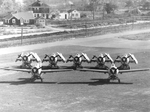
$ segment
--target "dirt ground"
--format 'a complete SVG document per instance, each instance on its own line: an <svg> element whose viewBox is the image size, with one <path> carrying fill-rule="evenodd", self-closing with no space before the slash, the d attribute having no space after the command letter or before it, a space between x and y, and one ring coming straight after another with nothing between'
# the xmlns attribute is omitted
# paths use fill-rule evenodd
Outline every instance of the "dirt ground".
<svg viewBox="0 0 150 112"><path fill-rule="evenodd" d="M107 74L103 74L87 72L83 72L75 71L59 73L49 73L43 75L44 82L42 83L38 80L33 83L29 83L27 80L32 76L26 73L6 71L0 70L0 98L0 111L5 112L25 112L29 111L36 112L96 112L146 112L150 111L150 78L149 71L123 74L119 74L119 78L121 79L121 83L119 84L115 81L109 82L111 83L106 83L105 80L108 76ZM21 64L19 62L15 63L14 61L19 53L23 51L30 51L37 52L40 57L43 58L45 54L51 54L54 52L61 52L67 58L70 54L74 54L83 52L87 54L91 59L94 54L97 55L106 52L110 54L114 60L118 55L122 55L126 53L133 53L139 62L138 65L131 64L131 68L148 68L150 64L149 58L150 56L149 45L149 41L144 42L142 41L134 41L130 40L124 41L126 40L115 37L121 34L108 34L110 35L90 37L89 38L69 40L55 43L45 44L45 47L39 47L43 44L10 48L0 49L1 54L0 57L0 67L16 66ZM96 64L87 64L90 66L94 66ZM86 62L83 66L87 66ZM61 65L63 64L59 63Z"/></svg>

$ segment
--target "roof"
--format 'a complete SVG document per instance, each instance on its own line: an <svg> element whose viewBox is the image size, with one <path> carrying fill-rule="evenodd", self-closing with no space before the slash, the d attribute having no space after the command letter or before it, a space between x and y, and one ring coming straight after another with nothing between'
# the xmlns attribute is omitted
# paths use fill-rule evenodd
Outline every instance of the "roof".
<svg viewBox="0 0 150 112"><path fill-rule="evenodd" d="M45 18L41 16L39 17L34 18L37 20L38 19L45 19Z"/></svg>
<svg viewBox="0 0 150 112"><path fill-rule="evenodd" d="M66 11L69 13L70 13L74 11L78 11L73 9L71 10Z"/></svg>
<svg viewBox="0 0 150 112"><path fill-rule="evenodd" d="M11 18L12 16L12 14L7 15L4 19L8 19L7 20Z"/></svg>
<svg viewBox="0 0 150 112"><path fill-rule="evenodd" d="M74 11L73 8L72 10L69 10L66 12L70 13Z"/></svg>
<svg viewBox="0 0 150 112"><path fill-rule="evenodd" d="M37 1L31 4L30 6L35 7L48 7L50 6L44 3L39 0L37 0Z"/></svg>
<svg viewBox="0 0 150 112"><path fill-rule="evenodd" d="M33 13L31 12L19 12L12 15L18 19L22 19L21 18L25 20L32 19L34 19Z"/></svg>

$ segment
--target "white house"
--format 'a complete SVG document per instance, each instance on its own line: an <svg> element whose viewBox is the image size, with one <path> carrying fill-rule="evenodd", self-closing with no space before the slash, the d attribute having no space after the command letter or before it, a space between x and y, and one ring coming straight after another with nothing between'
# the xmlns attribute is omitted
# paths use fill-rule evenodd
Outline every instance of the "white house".
<svg viewBox="0 0 150 112"><path fill-rule="evenodd" d="M76 10L70 10L68 11L69 17L69 19L79 19L80 17L80 12Z"/></svg>

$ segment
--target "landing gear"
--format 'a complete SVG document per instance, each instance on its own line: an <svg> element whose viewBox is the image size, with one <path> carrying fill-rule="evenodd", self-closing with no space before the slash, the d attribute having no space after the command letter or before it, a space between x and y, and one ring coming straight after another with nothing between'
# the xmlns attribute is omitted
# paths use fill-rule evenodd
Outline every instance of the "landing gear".
<svg viewBox="0 0 150 112"><path fill-rule="evenodd" d="M43 82L43 78L42 78L39 76L33 76L30 78L30 82L34 82L35 80L40 79L41 81L42 82Z"/></svg>
<svg viewBox="0 0 150 112"><path fill-rule="evenodd" d="M33 82L37 79L33 77L33 79L31 76L30 81L31 82Z"/></svg>
<svg viewBox="0 0 150 112"><path fill-rule="evenodd" d="M131 67L127 64L123 64L117 68L120 70L129 70L130 68Z"/></svg>
<svg viewBox="0 0 150 112"><path fill-rule="evenodd" d="M50 69L51 68L58 69L60 67L56 65L58 64L49 64Z"/></svg>
<svg viewBox="0 0 150 112"><path fill-rule="evenodd" d="M74 64L73 67L74 71L75 70L78 68L82 68L84 67L80 65L82 64Z"/></svg>
<svg viewBox="0 0 150 112"><path fill-rule="evenodd" d="M104 70L108 70L109 68L109 67L103 64L98 64L96 67L96 68Z"/></svg>
<svg viewBox="0 0 150 112"><path fill-rule="evenodd" d="M41 82L43 82L43 78L39 78L41 79Z"/></svg>
<svg viewBox="0 0 150 112"><path fill-rule="evenodd" d="M110 81L111 80L118 80L118 83L121 83L120 79L116 76L115 75L111 75L107 80L108 84Z"/></svg>
<svg viewBox="0 0 150 112"><path fill-rule="evenodd" d="M118 83L120 83L120 79L118 77Z"/></svg>

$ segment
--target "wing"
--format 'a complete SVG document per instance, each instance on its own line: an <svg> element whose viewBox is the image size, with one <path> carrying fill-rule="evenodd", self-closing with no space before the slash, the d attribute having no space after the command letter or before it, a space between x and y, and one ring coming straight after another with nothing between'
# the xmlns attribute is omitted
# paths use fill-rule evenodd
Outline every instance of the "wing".
<svg viewBox="0 0 150 112"><path fill-rule="evenodd" d="M15 60L15 62L20 61L21 61L23 60L19 58Z"/></svg>
<svg viewBox="0 0 150 112"><path fill-rule="evenodd" d="M113 60L108 53L105 53L105 57L106 55L109 61L110 59L110 62L113 62Z"/></svg>
<svg viewBox="0 0 150 112"><path fill-rule="evenodd" d="M111 62L112 64L113 61L109 59L106 59L105 62Z"/></svg>
<svg viewBox="0 0 150 112"><path fill-rule="evenodd" d="M37 59L36 58L32 58L31 61L37 61Z"/></svg>
<svg viewBox="0 0 150 112"><path fill-rule="evenodd" d="M51 69L47 70L42 70L42 73L51 73L56 72L60 72L73 71L70 69Z"/></svg>
<svg viewBox="0 0 150 112"><path fill-rule="evenodd" d="M138 62L134 55L130 53L129 54L132 59L133 59L136 64L138 64Z"/></svg>
<svg viewBox="0 0 150 112"><path fill-rule="evenodd" d="M31 69L21 69L9 68L0 68L0 69L7 70L15 71L26 72L30 73L31 71Z"/></svg>
<svg viewBox="0 0 150 112"><path fill-rule="evenodd" d="M60 61L66 62L62 59L57 59L58 62L62 62Z"/></svg>
<svg viewBox="0 0 150 112"><path fill-rule="evenodd" d="M42 62L46 61L46 62L50 60L48 59L43 59Z"/></svg>
<svg viewBox="0 0 150 112"><path fill-rule="evenodd" d="M65 63L66 59L65 58L61 53L57 52L57 53L60 57L61 58L63 59L60 61L64 61Z"/></svg>
<svg viewBox="0 0 150 112"><path fill-rule="evenodd" d="M91 69L77 69L80 71L89 72L93 72L104 73L108 73L108 70L103 70Z"/></svg>
<svg viewBox="0 0 150 112"><path fill-rule="evenodd" d="M88 56L86 55L88 54L83 53L82 54L87 61L90 62L90 60Z"/></svg>
<svg viewBox="0 0 150 112"><path fill-rule="evenodd" d="M91 59L90 62L97 62L97 59Z"/></svg>
<svg viewBox="0 0 150 112"><path fill-rule="evenodd" d="M120 59L116 59L115 58L114 63L118 62L122 62L121 61Z"/></svg>
<svg viewBox="0 0 150 112"><path fill-rule="evenodd" d="M119 70L119 73L123 73L134 72L145 71L149 71L150 69L150 68L144 68L142 69L135 69L123 70Z"/></svg>

